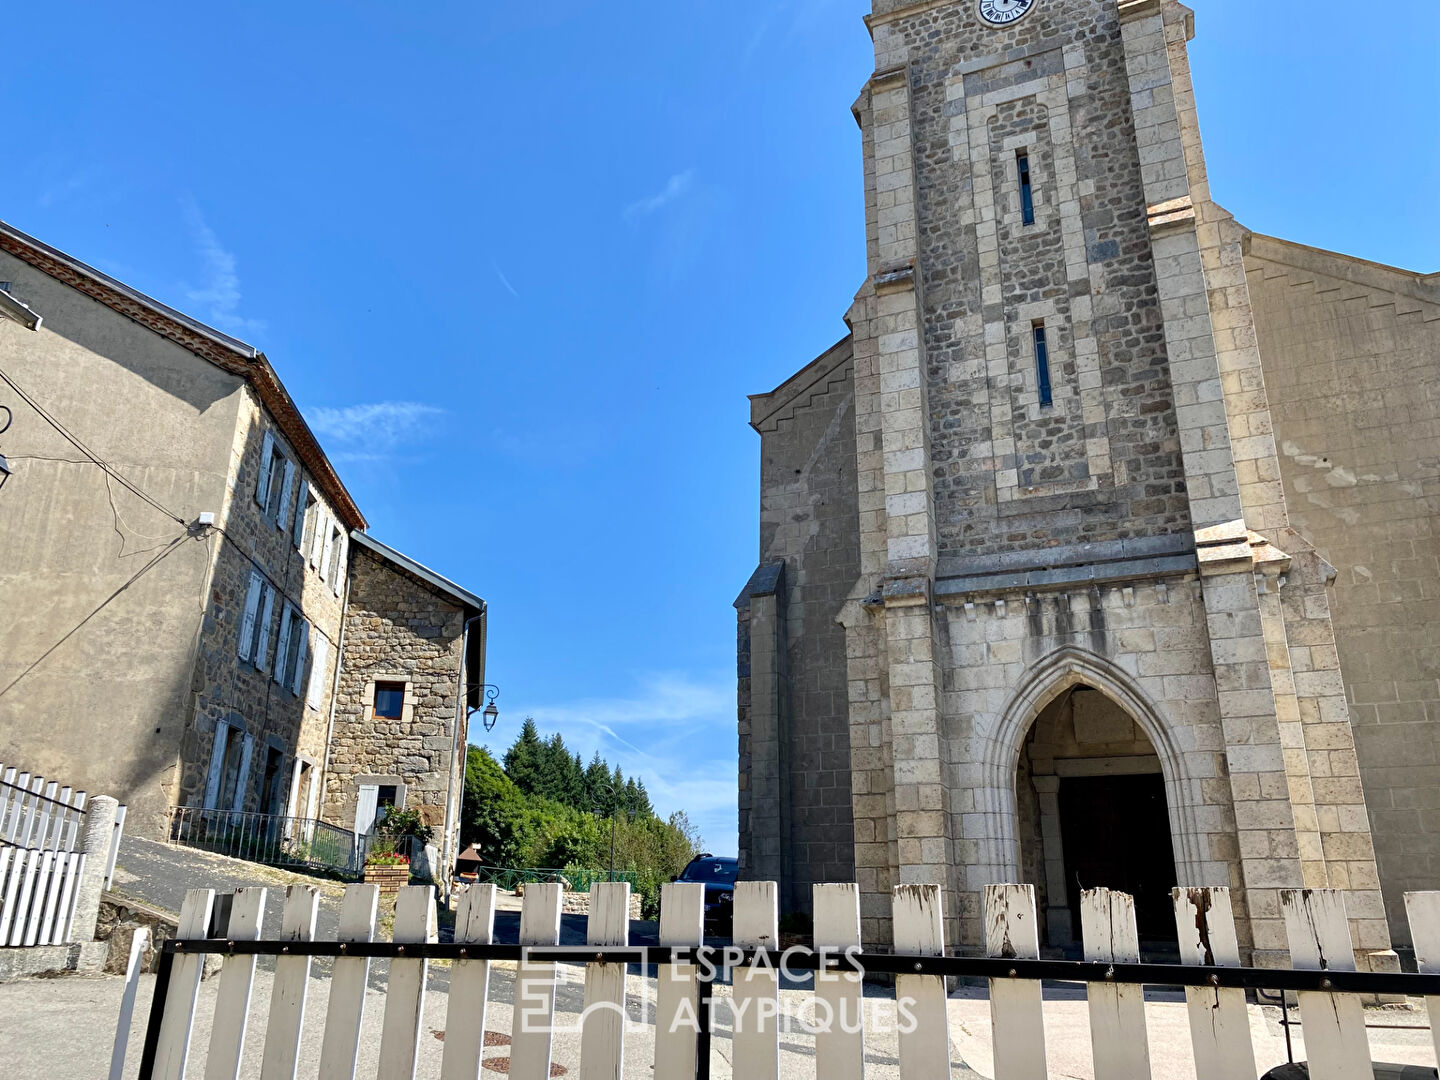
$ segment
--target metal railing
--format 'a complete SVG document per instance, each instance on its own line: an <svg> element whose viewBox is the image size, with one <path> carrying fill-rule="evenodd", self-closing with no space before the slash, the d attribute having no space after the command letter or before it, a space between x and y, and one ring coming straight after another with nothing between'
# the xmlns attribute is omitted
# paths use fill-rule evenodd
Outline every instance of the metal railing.
<svg viewBox="0 0 1440 1080"><path fill-rule="evenodd" d="M480 865L474 868L474 884L493 884L508 891L514 891L517 885L536 883L564 883L571 892L588 892L595 882L628 882L633 887L638 886L638 876L635 872L586 869L526 868L505 868ZM462 879L468 883L471 870L466 870Z"/></svg>
<svg viewBox="0 0 1440 1080"><path fill-rule="evenodd" d="M253 862L280 867L299 867L355 878L361 877L369 839L317 819L192 807L176 807L171 810L168 837L170 843Z"/></svg>

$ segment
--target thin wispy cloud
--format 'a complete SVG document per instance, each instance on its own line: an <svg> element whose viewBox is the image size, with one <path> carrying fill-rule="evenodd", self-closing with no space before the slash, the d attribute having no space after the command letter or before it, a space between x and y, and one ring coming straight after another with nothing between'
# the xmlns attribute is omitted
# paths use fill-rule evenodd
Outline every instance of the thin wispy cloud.
<svg viewBox="0 0 1440 1080"><path fill-rule="evenodd" d="M496 263L492 259L492 267L499 280L510 293L518 299L520 295L508 278Z"/></svg>
<svg viewBox="0 0 1440 1080"><path fill-rule="evenodd" d="M442 408L418 402L389 401L337 407L316 407L306 410L307 419L318 435L339 447L332 455L337 461L359 462L364 461L394 460L396 452L423 441L432 425L446 412Z"/></svg>
<svg viewBox="0 0 1440 1080"><path fill-rule="evenodd" d="M684 196L693 187L696 176L694 168L672 175L660 192L638 200L626 207L623 213L624 218L631 221L652 215Z"/></svg>
<svg viewBox="0 0 1440 1080"><path fill-rule="evenodd" d="M659 673L641 677L634 692L624 696L588 698L551 703L513 702L506 712L516 723L506 724L491 738L491 748L499 757L514 739L520 717L533 716L543 735L557 733L586 760L598 750L604 759L645 783L657 812L664 816L681 809L700 829L707 846L716 851L732 851L735 846L737 765L734 753L735 687L733 675L721 673L706 679L683 673Z"/></svg>
<svg viewBox="0 0 1440 1080"><path fill-rule="evenodd" d="M194 199L182 200L182 213L203 268L204 285L185 289L189 304L196 306L206 319L222 329L236 333L262 333L266 327L263 321L244 318L238 313L242 297L236 259L233 253L225 248L207 222Z"/></svg>

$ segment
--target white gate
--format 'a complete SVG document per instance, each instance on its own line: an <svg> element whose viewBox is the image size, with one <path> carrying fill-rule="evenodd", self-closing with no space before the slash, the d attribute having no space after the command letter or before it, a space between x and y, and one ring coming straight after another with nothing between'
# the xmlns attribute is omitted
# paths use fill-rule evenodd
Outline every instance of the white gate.
<svg viewBox="0 0 1440 1080"><path fill-rule="evenodd" d="M280 940L259 941L264 889L237 892L225 940L205 940L215 894L207 889L187 893L178 939L165 945L139 1076L179 1080L185 1075L205 953L225 954L204 1071L211 1078L239 1076L256 955L277 957L261 1074L292 1077L302 1038L321 1039L321 1075L330 1080L354 1078L361 1026L380 1025L379 1075L387 1080L414 1078L429 962L453 961L440 1078L474 1080L482 1062L491 961L516 962L515 1007L509 1066L511 1080L549 1080L557 963L586 965L579 1073L587 1080L625 1076L624 965L658 963L653 1071L656 1080L707 1080L710 1070L710 988L719 968L729 963L734 995L733 1073L744 1080L779 1080L778 890L772 882L741 882L734 893L734 933L744 958L702 945L704 885L664 885L659 949L628 949L628 883L599 883L592 891L588 946L558 949L563 895L559 884L532 884L525 889L519 944L494 945L495 885L476 885L462 895L453 943L434 944L435 896L431 886L409 886L399 895L392 942L374 942L377 888L366 884L347 887L338 941L313 941L317 891L299 886L288 890ZM1182 965L1141 964L1132 897L1102 889L1082 894L1085 961L1039 960L1033 888L1025 885L993 885L985 891L986 958L946 955L939 886L905 885L894 890L894 953L861 953L859 888L844 884L815 886L814 947L783 954L789 968L815 970L816 1020L816 1066L820 1080L860 1080L866 1071L862 973L889 973L915 1022L898 1028L899 1071L904 1080L949 1080L951 1060L945 980L958 976L989 978L997 1079L1044 1080L1047 1075L1040 979L1086 984L1096 1080L1148 1080L1151 1074L1142 988L1145 983L1186 986L1197 1080L1246 1080L1257 1076L1244 992L1259 988L1297 991L1314 1080L1373 1080L1359 995L1402 994L1439 1000L1440 893L1411 894L1409 907L1423 975L1357 973L1341 892L1324 890L1285 891L1282 904L1295 970L1241 968L1228 889L1174 890ZM323 1033L304 1027L309 965L316 955L335 958ZM391 960L383 1016L364 1015L369 960ZM121 1054L128 1034L128 1019L116 1034Z"/></svg>

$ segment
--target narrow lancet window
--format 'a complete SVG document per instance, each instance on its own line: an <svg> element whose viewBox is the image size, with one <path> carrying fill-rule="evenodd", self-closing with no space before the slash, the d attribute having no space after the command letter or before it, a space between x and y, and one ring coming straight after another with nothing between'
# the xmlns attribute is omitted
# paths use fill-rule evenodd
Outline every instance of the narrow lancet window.
<svg viewBox="0 0 1440 1080"><path fill-rule="evenodd" d="M1043 408L1053 405L1053 399L1046 332L1043 322L1036 322L1033 326L1033 333L1039 402Z"/></svg>
<svg viewBox="0 0 1440 1080"><path fill-rule="evenodd" d="M1021 197L1022 223L1027 226L1035 224L1035 214L1030 166L1027 152L1022 151L1017 154L1018 173Z"/></svg>

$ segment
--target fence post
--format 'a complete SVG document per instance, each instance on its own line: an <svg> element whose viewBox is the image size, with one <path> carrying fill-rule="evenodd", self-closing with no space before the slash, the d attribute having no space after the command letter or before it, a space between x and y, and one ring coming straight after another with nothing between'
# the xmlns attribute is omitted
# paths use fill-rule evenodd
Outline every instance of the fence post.
<svg viewBox="0 0 1440 1080"><path fill-rule="evenodd" d="M948 1080L950 1073L950 1052L946 985L944 977L924 974L923 962L916 965L917 973L897 975L895 995L897 1007L898 1049L901 1076L918 1080ZM909 884L893 887L893 929L894 945L896 953L941 957L945 954L941 887L937 884Z"/></svg>
<svg viewBox="0 0 1440 1080"><path fill-rule="evenodd" d="M1440 892L1406 892L1405 903L1419 972L1423 974L1440 974ZM1425 999L1434 1045L1440 1056L1440 997L1429 996Z"/></svg>
<svg viewBox="0 0 1440 1080"><path fill-rule="evenodd" d="M1315 1080L1370 1080L1373 1076L1362 1007L1357 995L1316 992L1297 993L1310 1076ZM1342 890L1281 890L1281 903L1294 969L1356 971L1356 965Z"/></svg>
<svg viewBox="0 0 1440 1080"><path fill-rule="evenodd" d="M685 1080L696 1075L700 1009L706 1007L698 998L698 967L692 963L657 965L654 1073L656 1080ZM705 886L700 883L676 883L662 884L659 940L662 948L702 945Z"/></svg>
<svg viewBox="0 0 1440 1080"><path fill-rule="evenodd" d="M732 997L734 1013L733 1038L733 1070L735 1075L750 1080L777 1080L779 1073L779 974L767 964L737 966L733 974ZM740 881L734 886L733 943L741 948L778 949L778 884L770 881Z"/></svg>
<svg viewBox="0 0 1440 1080"><path fill-rule="evenodd" d="M1144 1008L1143 985L1111 983L1089 983L1087 994L1096 1080L1147 1080L1151 1076ZM1081 916L1085 960L1093 962L1136 963L1140 960L1134 902L1130 895L1102 888L1082 891Z"/></svg>
<svg viewBox="0 0 1440 1080"><path fill-rule="evenodd" d="M1010 1080L1045 1080L1048 1076L1041 982L1035 980L990 979L990 989L995 1075ZM985 892L986 952L988 956L1009 959L1039 959L1039 944L1034 887L1030 885L999 885L987 886Z"/></svg>
<svg viewBox="0 0 1440 1080"><path fill-rule="evenodd" d="M581 1038L580 1080L622 1080L624 1073L624 1052L626 984L627 964L592 964L586 966ZM590 886L591 909L587 926L587 944L598 947L613 946L624 947L629 945L629 909L630 887L628 882L597 882Z"/></svg>
<svg viewBox="0 0 1440 1080"><path fill-rule="evenodd" d="M105 887L110 846L113 836L118 800L104 795L91 799L88 804L81 841L82 862L75 897L74 917L71 921L71 940L89 941L94 939L101 897Z"/></svg>
<svg viewBox="0 0 1440 1080"><path fill-rule="evenodd" d="M1251 1038L1244 991L1237 989L1186 987L1187 1007L1198 1080L1228 1080L1233 1077L1258 1075ZM1182 961L1187 966L1240 967L1240 957L1229 888L1174 888L1172 895Z"/></svg>
<svg viewBox="0 0 1440 1080"><path fill-rule="evenodd" d="M818 1031L816 1038L817 1076L833 1080L864 1080L863 976L858 972L816 972L815 985ZM860 890L857 884L813 884L814 941L817 952L834 955L851 949L861 950Z"/></svg>

